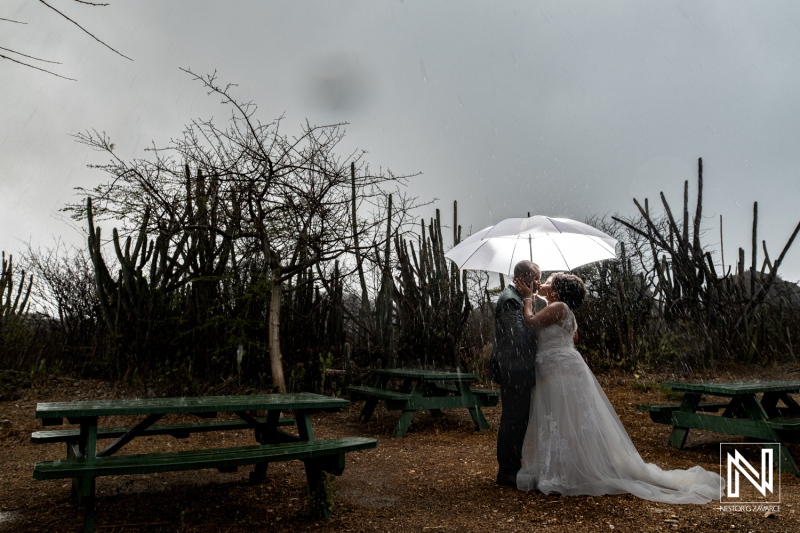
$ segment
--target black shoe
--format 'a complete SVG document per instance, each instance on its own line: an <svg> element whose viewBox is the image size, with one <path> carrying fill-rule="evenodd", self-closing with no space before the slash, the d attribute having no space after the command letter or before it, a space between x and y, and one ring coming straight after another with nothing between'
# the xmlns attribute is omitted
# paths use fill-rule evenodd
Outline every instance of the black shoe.
<svg viewBox="0 0 800 533"><path fill-rule="evenodd" d="M498 475L496 479L496 483L497 485L513 487L516 488L517 486L516 479L516 475Z"/></svg>

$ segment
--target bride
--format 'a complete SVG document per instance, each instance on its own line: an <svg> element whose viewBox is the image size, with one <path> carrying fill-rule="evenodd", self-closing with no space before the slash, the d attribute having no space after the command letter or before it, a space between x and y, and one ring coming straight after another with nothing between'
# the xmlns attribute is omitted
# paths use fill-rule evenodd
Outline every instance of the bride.
<svg viewBox="0 0 800 533"><path fill-rule="evenodd" d="M537 381L532 397L531 413L522 451L522 468L517 475L517 487L522 490L537 489L544 493L601 495L627 493L649 500L670 503L704 503L718 499L723 482L720 476L696 466L687 470L665 471L651 463L645 463L637 451L601 387L574 345L577 335L577 326L572 310L583 302L586 291L581 279L573 274L559 273L552 275L537 293L546 299L548 305L534 316L532 288L520 280L513 280L524 301L524 318L526 326L536 331L538 344L535 366Z"/></svg>

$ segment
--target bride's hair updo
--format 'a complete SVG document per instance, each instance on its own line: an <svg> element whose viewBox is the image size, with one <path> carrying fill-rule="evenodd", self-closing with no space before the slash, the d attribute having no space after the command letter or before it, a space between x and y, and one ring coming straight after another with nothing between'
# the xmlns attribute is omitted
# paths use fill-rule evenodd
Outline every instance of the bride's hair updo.
<svg viewBox="0 0 800 533"><path fill-rule="evenodd" d="M561 272L553 274L550 278L551 285L558 295L558 300L568 305L570 309L576 309L583 303L586 293L585 285L581 278L573 274Z"/></svg>

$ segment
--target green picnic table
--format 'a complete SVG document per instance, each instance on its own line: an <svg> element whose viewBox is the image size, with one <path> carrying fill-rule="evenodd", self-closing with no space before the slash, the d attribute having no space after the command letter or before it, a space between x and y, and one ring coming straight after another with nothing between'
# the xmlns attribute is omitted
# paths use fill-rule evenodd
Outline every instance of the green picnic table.
<svg viewBox="0 0 800 533"><path fill-rule="evenodd" d="M379 401L383 401L387 410L398 410L402 411L398 422L392 433L392 437L404 437L416 412L420 410L429 410L433 416L441 416L441 409L467 408L478 430L489 428L480 407L497 406L499 398L499 392L491 390L470 388L470 384L475 382L480 378L477 374L436 370L414 369L376 369L371 372L375 379L373 386L352 386L347 388L352 400L366 400L360 416L365 422L370 419ZM399 380L403 383L397 388L389 388L392 380Z"/></svg>
<svg viewBox="0 0 800 533"><path fill-rule="evenodd" d="M683 448L690 429L697 429L752 438L764 442L780 443L780 470L800 475L797 465L784 444L800 444L800 404L790 395L800 393L800 381L768 381L763 382L665 382L664 386L684 395L680 403L655 405L637 405L638 409L650 412L651 419L655 422L674 426L669 439L669 444L678 449ZM721 401L703 402L704 396L718 397Z"/></svg>
<svg viewBox="0 0 800 533"><path fill-rule="evenodd" d="M73 493L80 504L85 504L84 531L94 531L95 479L100 476L141 474L214 468L226 472L235 471L239 466L255 465L250 481L264 481L269 462L293 460L303 461L313 502L329 502L325 471L339 476L344 470L346 452L376 447L376 439L354 437L320 440L316 439L312 428L311 413L338 410L350 404L347 400L308 393L280 394L84 401L44 403L37 404L36 415L44 426L62 425L65 419L79 428L37 431L30 436L33 443L65 442L67 446L67 459L38 462L34 467L34 479L73 479ZM116 454L127 444L138 437L156 435L169 435L182 439L193 433L248 428L254 431L256 445L227 448L197 449L177 452L159 450L145 454ZM100 426L99 419L126 415L141 417L140 421L131 427L111 428ZM164 415L194 415L202 421L179 424L156 424ZM319 515L329 518L329 507L325 504L312 509ZM280 426L297 425L297 435L284 432ZM230 420L214 420L222 413L235 414L237 418ZM114 438L113 442L98 450L98 440ZM293 412L293 418L281 417L282 412ZM157 447L161 440L147 440Z"/></svg>

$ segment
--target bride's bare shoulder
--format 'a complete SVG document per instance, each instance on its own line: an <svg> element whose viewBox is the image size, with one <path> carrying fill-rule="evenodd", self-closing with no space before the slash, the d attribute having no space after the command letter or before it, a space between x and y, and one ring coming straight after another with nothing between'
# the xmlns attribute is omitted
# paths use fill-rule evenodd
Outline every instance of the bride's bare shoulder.
<svg viewBox="0 0 800 533"><path fill-rule="evenodd" d="M561 322L569 313L569 307L562 302L552 302L534 316L531 322L531 326L537 331L545 327Z"/></svg>
<svg viewBox="0 0 800 533"><path fill-rule="evenodd" d="M569 315L569 307L566 303L559 301L551 303L548 307L552 308L551 311L553 314L558 316L558 318L563 318Z"/></svg>

